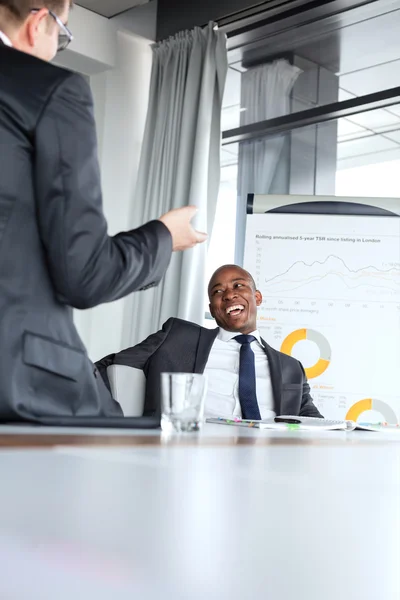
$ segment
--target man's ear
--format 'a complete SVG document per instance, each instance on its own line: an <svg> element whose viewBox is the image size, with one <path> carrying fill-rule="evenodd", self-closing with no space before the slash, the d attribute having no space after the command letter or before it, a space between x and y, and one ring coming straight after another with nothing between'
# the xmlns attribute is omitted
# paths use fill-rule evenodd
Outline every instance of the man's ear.
<svg viewBox="0 0 400 600"><path fill-rule="evenodd" d="M256 290L255 294L256 302L256 306L260 306L262 303L262 295L260 291L258 290Z"/></svg>
<svg viewBox="0 0 400 600"><path fill-rule="evenodd" d="M27 29L28 40L31 47L34 47L36 44L36 40L42 28L46 26L46 20L48 16L49 12L46 8L41 8L38 12L32 13L31 12L28 18Z"/></svg>
<svg viewBox="0 0 400 600"><path fill-rule="evenodd" d="M211 304L209 304L209 311L212 317L214 318L214 315L212 309Z"/></svg>

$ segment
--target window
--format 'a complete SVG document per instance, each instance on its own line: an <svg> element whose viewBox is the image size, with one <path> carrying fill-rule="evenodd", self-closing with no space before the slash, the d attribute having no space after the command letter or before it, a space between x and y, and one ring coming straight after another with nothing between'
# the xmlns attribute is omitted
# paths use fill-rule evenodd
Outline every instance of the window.
<svg viewBox="0 0 400 600"><path fill-rule="evenodd" d="M263 31L253 30L256 41L244 45L232 38L230 52L226 102L224 106L224 130L260 120L261 109L247 118L244 114L248 109L247 80L253 77L258 68L284 59L296 74L290 96L290 114L336 102L349 100L400 86L400 43L398 33L400 29L400 2L380 0L319 20L315 20L300 26L286 26L285 22L272 24ZM262 87L258 88L259 106L263 99ZM288 78L288 73L282 70L278 77ZM283 107L278 106L277 111L283 113Z"/></svg>
<svg viewBox="0 0 400 600"><path fill-rule="evenodd" d="M289 20L275 22L247 33L245 44L243 35L230 35L229 66L222 115L223 136L221 182L216 219L209 248L208 275L218 266L226 262L242 262L247 193L393 197L400 196L400 182L397 174L400 161L400 86L400 23L400 1L379 0L343 13L328 15L324 18L306 19L303 26L293 25ZM207 318L204 324L214 326Z"/></svg>
<svg viewBox="0 0 400 600"><path fill-rule="evenodd" d="M242 160L242 169L251 174L248 178L251 193L332 195L345 196L395 197L400 196L400 181L397 174L400 161L400 104L384 109L378 109L365 112L346 118L335 119L328 122L293 129L281 134L257 138L250 143L251 152L249 158L244 151L239 157L241 143L226 144L223 148L223 156L230 155L231 165L227 171L223 185L233 189L237 183L238 162Z"/></svg>

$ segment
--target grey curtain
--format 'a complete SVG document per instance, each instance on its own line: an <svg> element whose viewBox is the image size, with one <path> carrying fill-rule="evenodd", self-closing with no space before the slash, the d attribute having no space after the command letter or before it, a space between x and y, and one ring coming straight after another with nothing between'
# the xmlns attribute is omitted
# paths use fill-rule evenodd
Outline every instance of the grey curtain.
<svg viewBox="0 0 400 600"><path fill-rule="evenodd" d="M236 246L236 261L242 263L244 253L244 229L243 224L246 218L246 200L249 193L263 194L288 193L289 169L289 154L290 146L287 137L279 135L254 140L244 141L239 144L238 175L238 194ZM291 64L286 60L280 59L243 72L241 79L241 126L285 115L290 113L290 96L293 86L302 70Z"/></svg>
<svg viewBox="0 0 400 600"><path fill-rule="evenodd" d="M140 162L133 220L135 225L157 218L168 210L192 204L200 208L193 225L211 235L220 180L221 107L228 65L225 35L211 23L205 28L181 33L154 46L149 106ZM168 272L159 287L134 295L126 300L124 320L124 345L129 346L140 341L159 328L164 321L173 316L201 323L204 315L204 294L207 245L203 244L189 251L174 254Z"/></svg>
<svg viewBox="0 0 400 600"><path fill-rule="evenodd" d="M298 67L290 64L285 59L281 59L244 72L241 79L241 126L289 114L290 110L290 93L297 78L301 71ZM284 136L276 136L241 142L239 146L239 174L238 188L242 194L254 193L269 194L276 176L284 144Z"/></svg>

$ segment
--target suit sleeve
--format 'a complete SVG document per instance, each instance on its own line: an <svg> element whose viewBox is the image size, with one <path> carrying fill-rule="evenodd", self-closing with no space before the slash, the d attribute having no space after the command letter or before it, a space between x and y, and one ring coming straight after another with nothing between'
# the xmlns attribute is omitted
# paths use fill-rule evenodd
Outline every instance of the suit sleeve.
<svg viewBox="0 0 400 600"><path fill-rule="evenodd" d="M133 367L145 370L147 362L160 347L165 340L173 325L174 319L172 318L165 322L161 330L151 335L142 342L134 346L121 351L118 353L109 355L96 362L95 365L102 377L105 384L111 393L109 381L107 373L107 368L112 365L121 365Z"/></svg>
<svg viewBox="0 0 400 600"><path fill-rule="evenodd" d="M300 364L303 374L303 383L302 400L300 412L300 416L309 417L314 417L323 418L323 417L314 404L313 400L310 394L310 387L308 383L307 378L302 365Z"/></svg>
<svg viewBox="0 0 400 600"><path fill-rule="evenodd" d="M172 251L172 240L169 230L159 221L152 221L139 228L110 237L107 232L107 225L102 208L102 199L92 98L89 86L81 76L71 72L53 92L38 121L35 133L35 179L37 216L40 234L54 286L59 300L76 308L84 309L120 298L134 291L151 287L159 282L167 269Z"/></svg>

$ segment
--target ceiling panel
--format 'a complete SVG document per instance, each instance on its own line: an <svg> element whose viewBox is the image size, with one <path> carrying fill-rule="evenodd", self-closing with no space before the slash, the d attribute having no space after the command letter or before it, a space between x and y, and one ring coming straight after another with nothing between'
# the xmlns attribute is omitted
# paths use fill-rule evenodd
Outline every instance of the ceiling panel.
<svg viewBox="0 0 400 600"><path fill-rule="evenodd" d="M382 129L394 127L397 128L400 122L398 115L394 114L389 110L381 109L374 109L376 110L369 111L351 116L351 121L356 124L372 131L378 131Z"/></svg>
<svg viewBox="0 0 400 600"><path fill-rule="evenodd" d="M338 141L346 139L351 139L361 137L364 135L370 135L370 130L364 128L354 123L350 119L342 118L338 120Z"/></svg>
<svg viewBox="0 0 400 600"><path fill-rule="evenodd" d="M352 99L356 97L356 95L349 92L339 87L339 90L338 101L344 101Z"/></svg>
<svg viewBox="0 0 400 600"><path fill-rule="evenodd" d="M349 92L358 96L374 93L387 89L400 86L400 59L347 74L339 77L340 87ZM400 38L399 40L399 56L400 54Z"/></svg>
<svg viewBox="0 0 400 600"><path fill-rule="evenodd" d="M385 133L385 137L396 142L396 143L400 144L400 130L397 130L393 131Z"/></svg>
<svg viewBox="0 0 400 600"><path fill-rule="evenodd" d="M337 156L338 160L355 156L370 154L374 154L374 153L398 148L398 144L394 141L388 139L383 136L377 135L372 135L370 137L343 142L338 145L338 152Z"/></svg>
<svg viewBox="0 0 400 600"><path fill-rule="evenodd" d="M96 13L109 18L142 4L146 3L151 0L78 0L77 4Z"/></svg>

